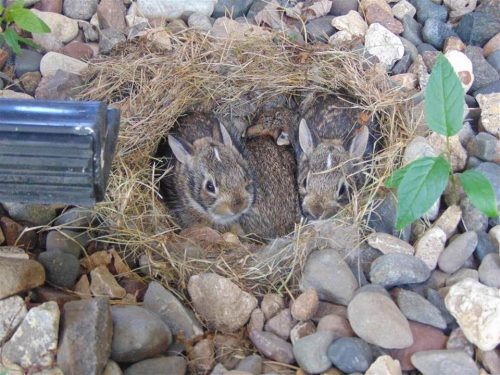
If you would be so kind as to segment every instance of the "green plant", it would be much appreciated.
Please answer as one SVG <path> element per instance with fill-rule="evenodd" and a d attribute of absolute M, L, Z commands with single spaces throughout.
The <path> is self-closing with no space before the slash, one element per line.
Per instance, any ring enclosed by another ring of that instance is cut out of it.
<path fill-rule="evenodd" d="M 4 40 L 6 44 L 11 47 L 14 53 L 17 54 L 21 52 L 20 43 L 36 48 L 38 47 L 32 40 L 19 36 L 11 26 L 14 24 L 21 29 L 33 33 L 46 33 L 50 32 L 49 26 L 28 9 L 24 8 L 24 0 L 17 0 L 6 8 L 0 5 L 0 42 Z"/>
<path fill-rule="evenodd" d="M 495 193 L 488 179 L 478 171 L 469 170 L 454 176 L 450 163 L 450 137 L 457 134 L 462 129 L 464 113 L 464 91 L 460 81 L 448 60 L 441 54 L 437 60 L 430 77 L 425 92 L 424 112 L 426 121 L 430 129 L 446 137 L 446 152 L 436 157 L 423 157 L 416 160 L 402 168 L 395 171 L 385 183 L 386 187 L 397 189 L 397 216 L 396 229 L 400 230 L 415 221 L 427 212 L 442 194 L 450 179 L 455 195 L 460 184 L 474 206 L 490 218 L 498 216 L 496 197 Z"/>

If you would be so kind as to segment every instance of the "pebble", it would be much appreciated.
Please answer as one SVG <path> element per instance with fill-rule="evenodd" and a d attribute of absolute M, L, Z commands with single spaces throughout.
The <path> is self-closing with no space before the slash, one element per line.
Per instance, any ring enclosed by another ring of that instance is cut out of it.
<path fill-rule="evenodd" d="M 63 3 L 62 5 L 63 0 L 40 0 L 32 7 L 40 11 L 46 12 L 61 13 L 62 11 Z"/>
<path fill-rule="evenodd" d="M 86 233 L 79 233 L 74 231 L 62 229 L 60 230 L 54 230 L 49 232 L 46 239 L 46 248 L 48 252 L 60 251 L 69 254 L 73 255 L 77 259 L 80 257 L 82 250 L 88 242 L 89 238 Z"/>
<path fill-rule="evenodd" d="M 419 23 L 424 24 L 428 19 L 433 18 L 443 22 L 446 22 L 448 16 L 448 12 L 446 6 L 439 5 L 430 0 L 409 0 L 416 9 L 416 18 Z"/>
<path fill-rule="evenodd" d="M 471 231 L 459 235 L 454 239 L 452 239 L 448 246 L 444 250 L 439 257 L 438 264 L 440 269 L 448 273 L 452 273 L 458 270 L 473 253 L 477 245 L 478 240 L 475 232 Z"/>
<path fill-rule="evenodd" d="M 428 351 L 421 351 L 413 354 L 411 359 L 413 364 L 418 370 L 427 375 L 453 375 L 457 374 L 466 375 L 478 375 L 478 369 L 475 363 L 465 352 L 457 350 L 430 350 Z"/>
<path fill-rule="evenodd" d="M 31 308 L 17 330 L 7 343 L 3 345 L 2 354 L 2 359 L 19 365 L 26 369 L 36 367 L 46 368 L 54 366 L 55 356 L 57 349 L 60 312 L 57 303 L 53 302 L 48 302 L 32 308 Z"/>
<path fill-rule="evenodd" d="M 378 258 L 372 263 L 370 271 L 370 279 L 372 283 L 381 285 L 388 288 L 394 286 L 406 284 L 418 283 L 426 281 L 430 276 L 430 270 L 423 261 L 416 257 L 404 254 L 387 254 Z"/>
<path fill-rule="evenodd" d="M 402 23 L 393 17 L 392 12 L 390 8 L 386 10 L 384 7 L 376 3 L 371 3 L 366 6 L 365 12 L 365 16 L 366 20 L 369 25 L 377 23 L 383 26 L 393 34 L 400 34 L 403 32 L 404 28 Z"/>
<path fill-rule="evenodd" d="M 320 331 L 304 337 L 296 342 L 293 346 L 293 353 L 298 364 L 303 370 L 309 373 L 320 373 L 329 369 L 332 364 L 327 354 L 328 349 L 333 340 L 333 333 L 326 331 Z"/>
<path fill-rule="evenodd" d="M 102 265 L 93 269 L 90 273 L 91 279 L 90 290 L 94 296 L 107 296 L 111 298 L 121 298 L 125 297 L 126 293 L 125 289 L 120 286 L 113 275 L 110 272 L 106 266 Z"/>
<path fill-rule="evenodd" d="M 263 361 L 262 357 L 258 355 L 250 355 L 250 356 L 243 358 L 240 362 L 236 368 L 236 370 L 241 371 L 245 371 L 250 373 L 254 375 L 259 375 L 262 373 L 262 369 Z"/>
<path fill-rule="evenodd" d="M 163 287 L 160 283 L 153 281 L 149 285 L 145 295 L 143 305 L 145 308 L 158 315 L 169 328 L 173 335 L 177 335 L 182 334 L 186 339 L 191 340 L 203 334 L 203 330 L 200 324 L 195 317 L 193 312 L 187 308 L 169 291 Z"/>
<path fill-rule="evenodd" d="M 179 356 L 171 356 L 167 357 L 161 356 L 159 357 L 143 360 L 134 364 L 126 369 L 123 374 L 126 375 L 150 375 L 157 374 L 180 375 L 185 375 L 187 370 L 187 363 L 185 359 Z"/>
<path fill-rule="evenodd" d="M 248 331 L 250 332 L 254 330 L 261 331 L 264 329 L 265 318 L 263 313 L 261 309 L 257 308 L 252 311 L 250 318 L 250 320 L 247 327 Z"/>
<path fill-rule="evenodd" d="M 422 25 L 418 23 L 415 19 L 407 15 L 408 16 L 404 16 L 402 21 L 404 29 L 402 36 L 416 47 L 423 43 L 422 36 Z"/>
<path fill-rule="evenodd" d="M 415 250 L 412 246 L 405 241 L 401 240 L 396 237 L 386 233 L 372 233 L 367 237 L 367 241 L 369 245 L 380 251 L 384 254 L 397 253 L 410 255 L 414 254 Z"/>
<path fill-rule="evenodd" d="M 458 205 L 452 205 L 445 210 L 437 220 L 434 224 L 434 227 L 440 228 L 445 234 L 447 240 L 455 233 L 462 216 L 462 211 Z"/>
<path fill-rule="evenodd" d="M 446 349 L 457 350 L 461 350 L 471 357 L 474 357 L 475 353 L 475 349 L 474 345 L 469 342 L 465 336 L 461 328 L 457 327 L 450 334 L 446 343 Z"/>
<path fill-rule="evenodd" d="M 499 79 L 500 79 L 499 73 L 490 65 L 484 57 L 482 48 L 473 46 L 467 46 L 464 51 L 465 55 L 470 59 L 474 68 L 474 81 L 471 87 L 471 91 L 475 91 Z"/>
<path fill-rule="evenodd" d="M 463 52 L 465 49 L 465 45 L 460 39 L 458 36 L 453 36 L 446 38 L 443 48 L 443 52 L 446 53 L 453 50 L 456 51 Z"/>
<path fill-rule="evenodd" d="M 396 302 L 401 312 L 405 315 L 407 319 L 429 325 L 441 329 L 446 329 L 447 324 L 439 310 L 426 299 L 413 291 L 402 289 L 398 289 L 396 296 Z"/>
<path fill-rule="evenodd" d="M 348 307 L 348 318 L 354 332 L 361 338 L 367 342 L 388 349 L 400 349 L 408 347 L 413 344 L 413 340 L 408 321 L 390 298 L 380 293 L 367 292 L 363 292 L 356 295 L 350 303 Z"/>
<path fill-rule="evenodd" d="M 333 16 L 328 15 L 322 17 L 316 18 L 307 22 L 305 26 L 309 40 L 315 41 L 328 42 L 329 37 L 334 34 L 335 30 L 332 25 Z"/>
<path fill-rule="evenodd" d="M 365 46 L 369 53 L 377 57 L 387 68 L 391 68 L 396 61 L 403 57 L 404 51 L 403 45 L 400 39 L 383 26 L 374 22 L 369 27 L 365 36 Z"/>
<path fill-rule="evenodd" d="M 485 256 L 491 253 L 498 253 L 499 246 L 495 244 L 488 234 L 485 232 L 479 231 L 481 232 L 476 232 L 478 236 L 478 244 L 475 251 L 476 256 L 481 263 Z"/>
<path fill-rule="evenodd" d="M 40 62 L 43 56 L 43 55 L 35 51 L 24 49 L 21 50 L 23 51 L 15 56 L 15 71 L 16 77 L 20 77 L 25 73 L 38 71 L 40 67 Z M 13 211 L 18 211 L 20 215 L 21 213 L 24 221 L 26 217 L 30 218 L 29 215 L 24 215 L 25 211 L 23 212 L 22 208 L 26 206 L 18 203 L 10 203 Z M 19 215 L 14 215 L 12 218 L 14 219 Z M 36 205 L 28 205 L 32 207 Z"/>
<path fill-rule="evenodd" d="M 91 299 L 69 302 L 64 305 L 62 319 L 62 331 L 57 356 L 57 361 L 58 365 L 65 374 L 75 374 L 88 375 L 101 373 L 106 365 L 111 351 L 111 346 L 113 330 L 113 324 L 111 315 L 111 311 L 108 299 L 101 297 Z"/>
<path fill-rule="evenodd" d="M 424 42 L 428 43 L 439 49 L 442 49 L 446 38 L 451 37 L 456 35 L 450 25 L 437 19 L 433 18 L 428 18 L 425 22 L 424 26 L 422 30 L 422 35 Z"/>
<path fill-rule="evenodd" d="M 71 73 L 79 75 L 83 73 L 83 71 L 87 69 L 88 65 L 87 63 L 78 60 L 60 53 L 54 52 L 49 52 L 45 54 L 40 63 L 40 71 L 43 76 L 47 76 L 54 75 L 57 70 L 62 70 Z"/>
<path fill-rule="evenodd" d="M 2 257 L 4 258 L 0 258 L 0 299 L 22 292 L 26 291 L 44 284 L 45 280 L 45 272 L 43 266 L 39 263 L 33 260 L 10 258 Z"/>
<path fill-rule="evenodd" d="M 79 87 L 82 83 L 81 76 L 60 70 L 57 70 L 53 76 L 43 77 L 35 92 L 35 97 L 38 99 L 55 100 L 60 99 L 58 100 L 74 98 L 79 91 Z"/>
<path fill-rule="evenodd" d="M 495 93 L 500 93 L 500 79 L 498 79 L 484 86 L 479 89 L 476 90 L 471 94 L 475 97 L 481 94 L 485 95 Z"/>
<path fill-rule="evenodd" d="M 462 222 L 464 227 L 469 231 L 485 231 L 488 226 L 488 218 L 483 214 L 470 202 L 469 198 L 465 197 L 460 201 L 460 205 L 462 212 Z"/>
<path fill-rule="evenodd" d="M 500 342 L 500 293 L 499 289 L 486 286 L 472 279 L 467 279 L 452 286 L 449 290 L 445 299 L 446 307 L 456 319 L 468 340 L 477 346 L 482 350 L 488 351 L 494 349 Z"/>
<path fill-rule="evenodd" d="M 467 278 L 469 278 L 473 279 L 477 281 L 479 280 L 479 275 L 477 270 L 468 268 L 461 268 L 446 279 L 446 286 L 451 286 Z"/>
<path fill-rule="evenodd" d="M 438 308 L 446 322 L 448 326 L 456 324 L 455 318 L 449 312 L 445 305 L 444 297 L 436 290 L 430 288 L 425 291 L 426 299 L 434 305 L 434 306 Z"/>
<path fill-rule="evenodd" d="M 394 74 L 393 78 L 398 75 L 403 76 L 411 74 L 412 73 L 406 73 L 411 65 L 412 59 L 410 54 L 411 53 L 405 52 L 402 58 L 394 65 L 392 69 L 392 73 Z M 412 79 L 412 84 L 416 79 L 415 75 L 411 75 Z M 413 83 L 410 87 L 413 88 Z M 406 47 L 405 46 L 405 50 L 406 52 Z"/>
<path fill-rule="evenodd" d="M 118 44 L 126 41 L 126 36 L 121 31 L 111 28 L 101 30 L 100 34 L 99 45 L 99 49 L 101 53 L 106 54 L 111 52 L 114 47 Z"/>
<path fill-rule="evenodd" d="M 189 353 L 190 364 L 197 373 L 207 373 L 214 366 L 215 362 L 215 350 L 213 340 L 207 338 L 199 341 L 192 347 Z"/>
<path fill-rule="evenodd" d="M 483 366 L 489 373 L 494 374 L 500 374 L 500 353 L 496 350 L 488 351 L 484 351 L 478 350 L 478 358 Z"/>
<path fill-rule="evenodd" d="M 331 15 L 338 16 L 346 15 L 350 10 L 357 11 L 358 9 L 358 1 L 356 0 L 338 0 L 332 2 L 332 6 L 330 12 Z"/>
<path fill-rule="evenodd" d="M 97 17 L 99 24 L 100 29 L 102 30 L 110 28 L 122 32 L 126 32 L 126 21 L 125 23 L 126 8 L 122 0 L 101 0 L 97 6 Z"/>
<path fill-rule="evenodd" d="M 161 354 L 166 352 L 168 347 L 172 342 L 172 336 L 168 327 L 158 316 L 146 309 L 138 306 L 121 306 L 117 305 L 112 307 L 113 329 L 113 334 L 111 354 L 111 358 L 115 361 L 120 363 L 125 362 L 135 362 Z"/>
<path fill-rule="evenodd" d="M 63 9 L 64 15 L 71 18 L 79 20 L 89 20 L 94 14 L 97 10 L 97 6 L 98 0 L 64 0 L 63 5 Z"/>
<path fill-rule="evenodd" d="M 294 319 L 302 321 L 310 320 L 316 313 L 318 309 L 319 305 L 319 299 L 318 295 L 314 289 L 307 289 L 305 292 L 298 296 L 291 306 L 291 313 Z"/>
<path fill-rule="evenodd" d="M 196 311 L 207 323 L 211 327 L 225 333 L 230 333 L 235 331 L 242 327 L 249 320 L 250 315 L 257 305 L 257 300 L 251 295 L 243 291 L 235 284 L 229 280 L 214 273 L 203 274 L 191 276 L 188 285 L 188 291 Z"/>
<path fill-rule="evenodd" d="M 193 12 L 203 14 L 209 16 L 213 13 L 216 2 L 213 0 L 138 0 L 137 3 L 140 13 L 145 17 L 150 18 L 155 18 L 164 17 L 168 20 L 173 20 L 179 18 L 184 12 Z"/>
<path fill-rule="evenodd" d="M 499 32 L 500 28 L 500 4 L 494 0 L 488 0 L 486 1 L 482 1 L 475 11 L 464 16 L 460 21 L 456 28 L 456 32 L 464 43 L 476 46 L 482 46 Z"/>
<path fill-rule="evenodd" d="M 84 43 L 78 41 L 74 41 L 64 46 L 61 50 L 57 51 L 73 58 L 81 60 L 88 60 L 92 58 L 94 54 L 93 49 L 88 45 Z"/>
<path fill-rule="evenodd" d="M 468 150 L 469 154 L 485 161 L 500 162 L 500 143 L 496 137 L 488 133 L 480 132 L 475 137 L 475 138 L 468 143 Z"/>
<path fill-rule="evenodd" d="M 11 219 L 18 221 L 23 221 L 28 222 L 36 226 L 44 226 L 49 224 L 57 215 L 57 206 L 53 205 L 27 204 L 15 203 L 2 203 L 3 207 L 7 210 Z M 19 68 L 26 67 L 27 60 L 21 61 L 23 59 L 29 59 L 34 63 L 38 60 L 38 64 L 34 64 L 33 69 L 33 72 L 39 69 L 34 66 L 39 64 L 42 55 L 32 51 L 24 50 L 21 54 L 16 56 L 16 75 Z M 31 72 L 31 71 L 24 69 L 20 69 L 21 76 Z"/>
<path fill-rule="evenodd" d="M 331 331 L 334 335 L 334 340 L 342 337 L 350 337 L 354 336 L 354 333 L 349 322 L 346 317 L 334 314 L 330 314 L 323 317 L 318 321 L 317 331 Z"/>
<path fill-rule="evenodd" d="M 72 288 L 76 282 L 80 271 L 80 265 L 78 259 L 71 254 L 65 253 L 56 249 L 55 251 L 47 251 L 40 254 L 37 260 L 45 267 L 47 281 L 57 286 L 65 288 Z"/>
<path fill-rule="evenodd" d="M 416 242 L 415 247 L 416 251 L 415 253 L 415 257 L 423 261 L 427 266 L 431 270 L 435 269 L 440 255 L 443 252 L 446 240 L 446 233 L 439 227 L 436 226 L 426 231 L 420 239 Z"/>
<path fill-rule="evenodd" d="M 74 207 L 64 211 L 62 214 L 57 217 L 54 223 L 55 226 L 63 226 L 64 224 L 65 228 L 74 229 L 84 229 L 88 228 L 91 222 L 93 214 L 91 210 L 87 208 Z"/>
<path fill-rule="evenodd" d="M 0 344 L 7 340 L 21 323 L 25 317 L 27 313 L 26 305 L 24 301 L 21 297 L 17 296 L 14 296 L 1 300 L 0 301 Z"/>
<path fill-rule="evenodd" d="M 500 250 L 500 225 L 497 225 L 490 229 L 490 230 L 488 233 L 489 238 L 496 248 Z"/>
<path fill-rule="evenodd" d="M 206 32 L 210 31 L 212 27 L 212 23 L 209 17 L 205 15 L 197 13 L 194 13 L 189 16 L 188 21 L 188 26 L 193 29 L 201 31 Z"/>
<path fill-rule="evenodd" d="M 117 363 L 111 360 L 109 360 L 106 365 L 106 366 L 102 375 L 122 375 L 123 373 L 121 369 Z"/>
<path fill-rule="evenodd" d="M 328 349 L 327 355 L 335 367 L 346 373 L 361 372 L 365 372 L 374 360 L 372 351 L 370 345 L 358 338 L 352 337 L 344 337 L 346 338 L 341 338 L 335 341 Z"/>
<path fill-rule="evenodd" d="M 498 253 L 491 253 L 486 255 L 482 261 L 480 266 L 478 270 L 479 274 L 479 280 L 484 284 L 490 287 L 500 288 L 500 257 Z"/>
<path fill-rule="evenodd" d="M 324 301 L 347 305 L 351 298 L 354 292 L 358 287 L 358 283 L 349 267 L 342 257 L 334 249 L 326 249 L 312 252 L 307 259 L 300 283 L 300 287 L 302 291 L 312 288 L 315 289 L 320 299 Z"/>
<path fill-rule="evenodd" d="M 289 338 L 290 332 L 293 327 L 297 322 L 292 318 L 291 314 L 290 309 L 285 309 L 280 312 L 267 321 L 264 327 L 264 330 L 275 334 L 286 341 Z"/>
<path fill-rule="evenodd" d="M 253 0 L 219 0 L 216 4 L 213 12 L 212 17 L 216 18 L 225 16 L 227 14 L 231 15 L 233 19 L 244 15 L 249 9 L 253 2 Z"/>
<path fill-rule="evenodd" d="M 495 51 L 488 56 L 487 61 L 496 71 L 500 73 L 500 50 L 496 50 L 498 51 Z"/>
<path fill-rule="evenodd" d="M 386 194 L 382 201 L 376 201 L 375 208 L 369 218 L 369 227 L 373 229 L 376 232 L 382 232 L 391 234 L 404 240 L 409 240 L 411 232 L 411 226 L 408 226 L 401 231 L 396 231 L 395 226 L 397 215 L 397 203 L 395 197 L 391 194 Z"/>
<path fill-rule="evenodd" d="M 400 365 L 398 361 L 393 359 L 389 356 L 383 355 L 377 358 L 377 359 L 370 367 L 365 373 L 365 375 L 400 375 L 402 374 Z"/>
<path fill-rule="evenodd" d="M 306 322 L 300 322 L 295 325 L 290 332 L 290 340 L 293 344 L 300 339 L 316 332 L 316 327 L 313 322 L 309 321 L 304 321 Z"/>
<path fill-rule="evenodd" d="M 291 364 L 295 361 L 292 349 L 292 345 L 288 342 L 269 332 L 253 330 L 249 333 L 249 337 L 253 344 L 261 354 L 268 358 L 278 362 Z"/>
<path fill-rule="evenodd" d="M 412 18 L 416 15 L 416 9 L 411 3 L 406 0 L 399 0 L 392 8 L 392 13 L 396 19 L 402 21 L 405 16 L 408 16 Z"/>
<path fill-rule="evenodd" d="M 47 24 L 51 30 L 51 33 L 43 34 L 33 33 L 33 41 L 47 51 L 53 51 L 63 47 L 63 43 L 67 43 L 76 38 L 79 30 L 78 21 L 57 13 L 47 12 L 41 12 L 32 8 L 31 12 Z"/>
<path fill-rule="evenodd" d="M 345 15 L 336 17 L 331 21 L 331 25 L 336 29 L 342 31 L 346 31 L 350 33 L 354 37 L 364 37 L 368 29 L 368 25 L 361 15 L 357 11 L 351 10 Z"/>
<path fill-rule="evenodd" d="M 25 92 L 31 95 L 34 95 L 37 87 L 41 80 L 41 74 L 38 72 L 29 72 L 24 74 L 19 78 L 19 82 L 20 82 Z"/>

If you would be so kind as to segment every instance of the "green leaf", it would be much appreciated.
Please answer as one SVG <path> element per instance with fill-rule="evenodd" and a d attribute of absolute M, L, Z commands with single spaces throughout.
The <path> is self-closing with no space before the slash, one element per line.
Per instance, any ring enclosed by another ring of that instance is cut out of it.
<path fill-rule="evenodd" d="M 472 170 L 468 170 L 459 175 L 460 181 L 465 192 L 474 206 L 487 216 L 490 217 L 498 217 L 497 202 L 495 192 L 490 182 L 483 174 L 478 171 Z"/>
<path fill-rule="evenodd" d="M 420 217 L 427 212 L 441 195 L 447 184 L 450 171 L 450 164 L 441 156 L 436 157 L 427 157 L 418 159 L 411 164 L 399 184 L 397 195 L 398 204 L 396 229 L 400 230 Z"/>
<path fill-rule="evenodd" d="M 29 32 L 36 33 L 47 33 L 51 31 L 48 25 L 33 13 L 29 10 L 24 8 L 16 8 L 14 9 L 9 9 L 10 14 L 13 20 L 20 28 Z"/>
<path fill-rule="evenodd" d="M 12 29 L 8 28 L 4 31 L 4 35 L 5 41 L 13 51 L 15 54 L 19 54 L 21 51 L 21 49 L 18 42 L 18 36 Z"/>
<path fill-rule="evenodd" d="M 424 104 L 425 118 L 429 128 L 438 133 L 445 136 L 451 136 L 457 134 L 462 127 L 464 114 L 464 92 L 460 80 L 446 57 L 440 54 L 434 66 L 425 90 L 425 100 Z"/>
<path fill-rule="evenodd" d="M 27 45 L 32 48 L 35 49 L 39 49 L 40 47 L 39 45 L 34 42 L 30 39 L 25 38 L 20 36 L 18 36 L 18 42 L 19 42 L 23 44 Z"/>
<path fill-rule="evenodd" d="M 390 189 L 397 188 L 398 188 L 399 184 L 409 168 L 411 167 L 411 163 L 401 168 L 393 172 L 393 173 L 384 183 L 386 187 Z"/>

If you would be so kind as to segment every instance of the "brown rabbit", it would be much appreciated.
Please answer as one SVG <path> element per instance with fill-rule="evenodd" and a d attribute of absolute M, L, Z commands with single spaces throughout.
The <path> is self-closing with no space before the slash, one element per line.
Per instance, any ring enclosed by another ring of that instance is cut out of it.
<path fill-rule="evenodd" d="M 291 144 L 289 137 L 290 127 L 298 121 L 298 114 L 294 111 L 285 107 L 278 107 L 262 111 L 256 119 L 255 124 L 247 128 L 246 135 L 247 138 L 266 135 L 275 139 L 276 144 L 282 146 Z"/>
<path fill-rule="evenodd" d="M 339 208 L 348 202 L 348 189 L 356 180 L 352 177 L 360 170 L 355 164 L 360 162 L 366 150 L 369 136 L 368 117 L 364 112 L 356 108 L 351 108 L 348 102 L 338 97 L 329 96 L 319 98 L 302 113 L 302 118 L 298 127 L 292 127 L 292 142 L 296 151 L 298 163 L 298 173 L 297 180 L 304 215 L 314 219 L 326 218 L 337 212 Z"/>
<path fill-rule="evenodd" d="M 175 134 L 168 135 L 168 144 L 159 150 L 159 156 L 168 156 L 172 154 L 175 158 L 173 173 L 162 179 L 160 186 L 168 207 L 175 216 L 182 227 L 187 227 L 196 224 L 209 225 L 221 231 L 227 230 L 245 213 L 252 207 L 255 197 L 255 183 L 249 164 L 243 157 L 238 144 L 223 125 L 213 116 L 209 114 L 194 113 L 179 120 L 179 125 Z"/>

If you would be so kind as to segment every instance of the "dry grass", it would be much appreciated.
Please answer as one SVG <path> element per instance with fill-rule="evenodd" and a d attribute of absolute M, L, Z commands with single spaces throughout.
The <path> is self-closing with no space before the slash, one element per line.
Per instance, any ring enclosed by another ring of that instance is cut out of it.
<path fill-rule="evenodd" d="M 226 276 L 257 295 L 270 290 L 293 294 L 297 284 L 297 279 L 316 232 L 312 225 L 298 225 L 294 233 L 262 252 L 256 252 L 259 246 L 249 241 L 240 246 L 222 241 L 200 251 L 186 239 L 179 236 L 156 190 L 155 174 L 151 167 L 151 159 L 160 138 L 166 135 L 178 117 L 189 110 L 202 108 L 232 115 L 249 114 L 263 103 L 278 96 L 297 99 L 311 93 L 346 93 L 359 100 L 360 106 L 376 116 L 380 125 L 382 150 L 363 168 L 367 177 L 365 186 L 356 193 L 352 202 L 336 220 L 346 220 L 359 225 L 370 211 L 384 179 L 398 162 L 402 149 L 414 132 L 418 119 L 413 118 L 408 98 L 398 90 L 390 89 L 385 72 L 358 53 L 345 48 L 336 49 L 325 45 L 298 45 L 277 34 L 266 36 L 249 36 L 242 40 L 216 40 L 190 31 L 172 36 L 172 51 L 157 50 L 147 39 L 140 39 L 123 46 L 110 57 L 92 64 L 83 97 L 107 102 L 122 109 L 122 125 L 117 154 L 109 184 L 107 201 L 97 206 L 96 211 L 102 222 L 100 240 L 118 245 L 128 257 L 137 258 L 142 255 L 140 267 L 148 275 L 159 278 L 182 298 L 189 275 L 210 270 Z"/>

